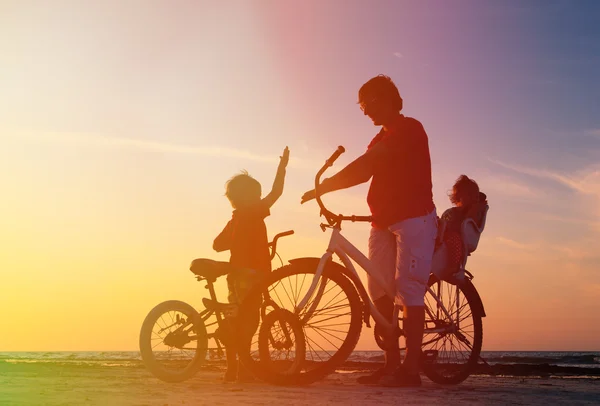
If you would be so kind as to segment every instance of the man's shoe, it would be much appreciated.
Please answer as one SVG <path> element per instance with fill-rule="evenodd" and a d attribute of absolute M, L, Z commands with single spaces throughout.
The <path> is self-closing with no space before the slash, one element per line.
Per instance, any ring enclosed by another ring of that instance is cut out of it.
<path fill-rule="evenodd" d="M 238 369 L 237 382 L 240 383 L 247 383 L 256 381 L 256 380 L 253 374 L 240 362 L 238 362 Z"/>
<path fill-rule="evenodd" d="M 379 383 L 381 379 L 385 376 L 391 376 L 383 369 L 385 368 L 380 368 L 373 373 L 369 375 L 363 376 L 357 378 L 357 383 L 362 384 L 375 384 Z"/>
<path fill-rule="evenodd" d="M 380 381 L 381 386 L 394 387 L 420 387 L 422 384 L 421 379 L 419 373 L 415 373 L 411 374 L 407 373 L 403 368 L 399 368 L 393 375 L 385 375 Z"/>

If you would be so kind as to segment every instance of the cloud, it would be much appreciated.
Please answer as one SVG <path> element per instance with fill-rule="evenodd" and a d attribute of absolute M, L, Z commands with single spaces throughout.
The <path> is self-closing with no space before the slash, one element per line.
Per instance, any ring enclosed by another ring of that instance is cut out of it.
<path fill-rule="evenodd" d="M 587 296 L 594 298 L 600 299 L 600 283 L 585 283 L 587 284 L 580 285 L 580 288 L 583 293 Z"/>
<path fill-rule="evenodd" d="M 499 243 L 503 244 L 512 248 L 517 248 L 515 249 L 530 251 L 536 248 L 537 248 L 537 246 L 533 244 L 527 244 L 523 243 L 507 238 L 501 236 L 497 236 L 496 239 Z"/>
<path fill-rule="evenodd" d="M 565 255 L 568 259 L 575 260 L 579 261 L 589 259 L 594 259 L 598 258 L 598 254 L 596 250 L 590 250 L 589 247 L 585 247 L 586 243 L 580 243 L 576 246 L 557 246 L 555 245 L 550 248 Z"/>
<path fill-rule="evenodd" d="M 394 52 L 393 55 L 398 58 L 402 58 L 404 57 L 403 54 L 402 54 L 399 52 Z"/>
<path fill-rule="evenodd" d="M 590 135 L 596 137 L 600 137 L 600 128 L 596 128 L 598 129 L 591 129 L 585 130 L 585 134 L 588 135 Z"/>
<path fill-rule="evenodd" d="M 493 190 L 505 195 L 516 197 L 533 198 L 540 196 L 540 192 L 527 185 L 508 178 L 494 175 L 494 176 L 484 179 L 479 183 L 483 191 L 489 190 Z"/>
<path fill-rule="evenodd" d="M 234 148 L 218 146 L 202 146 L 170 143 L 161 141 L 146 140 L 130 138 L 91 134 L 51 132 L 40 133 L 22 132 L 17 134 L 11 134 L 12 138 L 22 139 L 37 141 L 79 145 L 88 146 L 96 146 L 114 148 L 130 148 L 169 153 L 188 154 L 245 160 L 267 163 L 275 163 L 279 162 L 279 155 L 263 155 Z M 303 160 L 292 156 L 290 159 L 290 166 L 314 170 L 318 169 L 323 164 L 321 163 Z"/>
<path fill-rule="evenodd" d="M 600 165 L 592 165 L 569 176 L 549 170 L 532 168 L 519 165 L 505 163 L 501 161 L 488 158 L 489 161 L 508 169 L 524 174 L 540 178 L 553 180 L 573 190 L 583 194 L 596 196 L 600 198 Z"/>
<path fill-rule="evenodd" d="M 551 214 L 542 212 L 536 212 L 532 214 L 545 221 L 555 222 L 572 225 L 579 226 L 583 226 L 587 227 L 593 231 L 600 232 L 600 221 L 594 221 L 594 219 L 584 215 L 584 213 L 575 213 L 581 215 L 581 217 L 575 217 L 560 215 Z"/>

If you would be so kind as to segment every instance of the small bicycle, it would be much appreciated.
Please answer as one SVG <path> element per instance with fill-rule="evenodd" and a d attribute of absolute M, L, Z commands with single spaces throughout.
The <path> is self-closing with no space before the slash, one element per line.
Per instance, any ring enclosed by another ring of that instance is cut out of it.
<path fill-rule="evenodd" d="M 204 310 L 198 313 L 190 304 L 176 300 L 171 300 L 160 303 L 151 310 L 143 322 L 139 338 L 140 351 L 143 362 L 153 375 L 166 382 L 181 382 L 194 376 L 206 359 L 209 352 L 219 357 L 223 356 L 225 346 L 230 344 L 231 338 L 225 331 L 229 328 L 226 322 L 228 318 L 237 316 L 239 312 L 239 304 L 218 303 L 214 287 L 214 284 L 219 277 L 241 271 L 228 263 L 206 259 L 194 259 L 189 269 L 195 274 L 198 281 L 205 281 L 211 298 L 203 298 Z M 275 258 L 278 239 L 295 233 L 291 230 L 276 235 L 269 245 L 271 250 L 271 259 Z M 209 348 L 208 341 L 213 339 L 216 346 Z M 267 301 L 263 301 L 263 306 L 269 305 Z M 211 327 L 216 330 L 209 333 Z"/>
<path fill-rule="evenodd" d="M 239 354 L 242 362 L 260 378 L 273 384 L 286 385 L 309 384 L 323 378 L 346 360 L 358 342 L 363 322 L 369 327 L 371 316 L 376 321 L 375 336 L 378 345 L 384 350 L 382 336 L 392 334 L 399 339 L 404 334 L 398 323 L 387 320 L 376 309 L 359 277 L 351 259 L 377 280 L 391 298 L 395 297 L 394 286 L 385 286 L 373 270 L 373 264 L 340 233 L 343 221 L 372 221 L 371 217 L 335 215 L 326 208 L 318 196 L 317 202 L 327 222 L 321 225 L 322 230 L 332 229 L 331 239 L 325 253 L 321 258 L 300 258 L 289 260 L 290 264 L 276 270 L 250 291 L 248 297 L 261 295 L 269 300 L 269 305 L 263 308 L 261 323 L 247 349 Z M 436 383 L 457 384 L 465 380 L 476 366 L 480 357 L 483 335 L 482 318 L 486 316 L 480 296 L 471 281 L 473 277 L 465 268 L 467 258 L 476 248 L 485 223 L 485 214 L 482 223 L 478 225 L 467 219 L 462 226 L 465 255 L 458 272 L 449 275 L 443 268 L 430 275 L 425 299 L 426 317 L 422 353 L 422 368 L 427 377 Z M 315 190 L 318 190 L 321 176 L 345 150 L 340 146 L 315 176 Z M 399 305 L 395 307 L 393 320 L 401 321 Z M 250 317 L 245 307 L 240 306 L 240 317 Z M 442 242 L 443 224 L 438 230 L 438 240 Z M 332 261 L 334 253 L 342 263 Z"/>

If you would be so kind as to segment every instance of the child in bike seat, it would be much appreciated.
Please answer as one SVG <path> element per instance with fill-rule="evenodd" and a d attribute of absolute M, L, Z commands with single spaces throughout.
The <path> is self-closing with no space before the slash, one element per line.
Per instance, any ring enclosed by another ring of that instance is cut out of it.
<path fill-rule="evenodd" d="M 475 221 L 478 226 L 481 226 L 487 203 L 487 198 L 485 194 L 480 191 L 476 182 L 463 174 L 459 177 L 454 185 L 449 197 L 454 206 L 443 213 L 441 219 L 446 222 L 446 227 L 443 238 L 448 250 L 448 264 L 451 269 L 456 269 L 460 264 L 465 253 L 461 233 L 461 228 L 464 220 L 471 218 Z"/>
<path fill-rule="evenodd" d="M 245 295 L 254 284 L 271 271 L 271 260 L 268 237 L 264 219 L 270 215 L 270 208 L 278 199 L 282 195 L 286 168 L 289 158 L 289 150 L 286 146 L 281 157 L 271 192 L 261 199 L 261 184 L 245 171 L 231 178 L 226 184 L 226 195 L 234 210 L 231 219 L 219 235 L 214 240 L 213 249 L 218 252 L 230 250 L 230 262 L 237 270 L 227 276 L 227 283 L 229 291 L 228 299 L 230 303 L 242 303 Z M 248 372 L 238 364 L 236 345 L 226 345 L 227 369 L 224 378 L 225 382 L 237 380 L 244 381 L 252 378 Z M 244 304 L 256 307 L 255 317 L 250 320 L 232 320 L 231 327 L 228 335 L 234 339 L 242 334 L 243 337 L 251 337 L 258 327 L 260 302 Z"/>

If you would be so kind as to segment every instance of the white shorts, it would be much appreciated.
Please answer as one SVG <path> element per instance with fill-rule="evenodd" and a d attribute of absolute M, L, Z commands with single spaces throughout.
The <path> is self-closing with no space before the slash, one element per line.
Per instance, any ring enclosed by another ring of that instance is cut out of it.
<path fill-rule="evenodd" d="M 395 286 L 396 298 L 395 303 L 406 306 L 424 306 L 424 298 L 431 269 L 437 231 L 437 216 L 435 208 L 431 213 L 421 217 L 407 219 L 392 225 L 386 229 L 371 228 L 369 242 L 369 258 L 373 265 L 373 271 L 377 273 L 381 281 L 388 286 Z M 385 296 L 386 289 L 376 283 L 375 278 L 368 277 L 368 288 L 372 301 Z"/>

